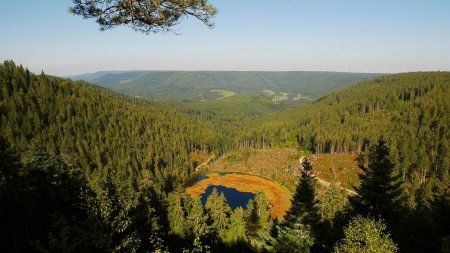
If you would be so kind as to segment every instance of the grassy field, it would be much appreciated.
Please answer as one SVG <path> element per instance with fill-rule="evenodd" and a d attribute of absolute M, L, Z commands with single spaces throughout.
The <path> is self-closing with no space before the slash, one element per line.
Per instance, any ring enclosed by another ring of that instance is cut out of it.
<path fill-rule="evenodd" d="M 296 96 L 291 99 L 295 101 L 303 99 L 308 99 L 308 97 L 302 94 L 297 94 Z"/>
<path fill-rule="evenodd" d="M 275 91 L 268 89 L 262 89 L 262 92 L 267 95 L 269 96 L 273 96 L 277 93 Z"/>
<path fill-rule="evenodd" d="M 289 190 L 273 181 L 256 176 L 243 174 L 230 174 L 220 175 L 217 173 L 209 173 L 207 178 L 186 189 L 187 193 L 192 196 L 199 196 L 204 193 L 208 186 L 213 185 L 220 185 L 238 190 L 238 191 L 255 193 L 259 191 L 263 191 L 270 205 L 270 216 L 281 219 L 290 206 L 291 195 Z"/>
<path fill-rule="evenodd" d="M 217 92 L 220 97 L 216 99 L 219 99 L 229 97 L 235 96 L 236 94 L 235 92 L 227 90 L 209 90 L 212 92 Z"/>

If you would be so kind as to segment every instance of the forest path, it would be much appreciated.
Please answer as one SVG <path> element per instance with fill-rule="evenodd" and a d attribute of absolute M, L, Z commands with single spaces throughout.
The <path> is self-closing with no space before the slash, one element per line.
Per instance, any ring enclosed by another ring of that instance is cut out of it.
<path fill-rule="evenodd" d="M 194 171 L 197 172 L 198 170 L 199 169 L 203 166 L 209 163 L 214 157 L 214 155 L 212 155 L 209 159 L 204 162 L 196 167 Z"/>
<path fill-rule="evenodd" d="M 320 184 L 326 187 L 329 187 L 333 184 L 329 182 L 322 179 L 318 177 L 314 174 L 312 174 L 318 181 Z M 353 195 L 358 195 L 357 192 L 354 191 L 343 187 L 338 185 L 335 186 Z M 303 156 L 299 158 L 300 168 L 303 169 L 303 168 L 302 164 L 304 159 L 306 156 Z"/>

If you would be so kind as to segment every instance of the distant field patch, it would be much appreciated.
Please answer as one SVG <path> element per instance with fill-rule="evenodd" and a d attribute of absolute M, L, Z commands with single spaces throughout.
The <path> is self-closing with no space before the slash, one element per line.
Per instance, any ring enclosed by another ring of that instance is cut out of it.
<path fill-rule="evenodd" d="M 231 91 L 227 90 L 209 90 L 212 92 L 218 93 L 218 94 L 220 97 L 216 99 L 223 99 L 221 98 L 231 97 L 236 95 L 236 92 Z"/>
<path fill-rule="evenodd" d="M 269 96 L 273 96 L 277 93 L 275 91 L 268 89 L 262 89 L 262 92 L 267 95 Z"/>
<path fill-rule="evenodd" d="M 302 94 L 297 94 L 296 96 L 292 98 L 292 100 L 297 101 L 303 99 L 307 99 L 308 97 Z"/>
<path fill-rule="evenodd" d="M 233 173 L 221 175 L 218 173 L 207 174 L 207 178 L 198 182 L 194 185 L 186 189 L 187 193 L 192 196 L 199 196 L 203 194 L 209 186 L 223 186 L 236 189 L 241 192 L 247 192 L 256 193 L 259 191 L 263 191 L 270 205 L 270 216 L 281 219 L 289 208 L 291 195 L 289 190 L 276 183 L 275 182 L 258 176 L 243 174 Z"/>
<path fill-rule="evenodd" d="M 285 101 L 289 99 L 289 94 L 290 94 L 292 93 L 280 92 L 279 92 L 277 96 L 276 96 L 271 100 L 275 103 L 281 103 L 279 102 Z"/>

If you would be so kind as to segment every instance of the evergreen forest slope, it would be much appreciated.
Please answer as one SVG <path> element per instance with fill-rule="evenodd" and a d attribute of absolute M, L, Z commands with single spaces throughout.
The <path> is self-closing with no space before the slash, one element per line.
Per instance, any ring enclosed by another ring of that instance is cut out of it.
<path fill-rule="evenodd" d="M 450 72 L 441 72 L 429 73 L 422 73 L 407 73 L 384 76 L 346 88 L 324 97 L 313 103 L 279 112 L 266 115 L 248 122 L 248 126 L 257 126 L 253 133 L 245 136 L 241 142 L 245 142 L 247 146 L 262 147 L 262 141 L 264 136 L 265 145 L 277 146 L 281 145 L 294 146 L 317 154 L 326 153 L 345 153 L 355 151 L 359 152 L 364 151 L 381 136 L 385 138 L 390 148 L 392 157 L 396 164 L 396 171 L 403 181 L 413 203 L 418 190 L 429 187 L 433 188 L 436 183 L 445 188 L 449 181 L 450 167 Z"/>
<path fill-rule="evenodd" d="M 157 180 L 161 180 L 160 184 L 167 186 L 164 178 L 171 174 L 170 181 L 172 185 L 184 179 L 195 166 L 190 157 L 191 152 L 199 151 L 210 152 L 224 148 L 223 141 L 217 127 L 212 123 L 192 115 L 188 117 L 171 105 L 149 102 L 117 94 L 107 89 L 90 85 L 82 81 L 72 81 L 43 74 L 35 75 L 20 66 L 16 66 L 13 62 L 5 62 L 0 68 L 1 79 L 0 102 L 3 113 L 1 117 L 1 133 L 15 151 L 20 153 L 27 149 L 30 143 L 37 143 L 49 154 L 65 157 L 72 165 L 83 169 L 88 174 L 101 172 L 113 175 L 122 174 L 126 177 L 139 176 L 141 170 L 150 171 Z"/>

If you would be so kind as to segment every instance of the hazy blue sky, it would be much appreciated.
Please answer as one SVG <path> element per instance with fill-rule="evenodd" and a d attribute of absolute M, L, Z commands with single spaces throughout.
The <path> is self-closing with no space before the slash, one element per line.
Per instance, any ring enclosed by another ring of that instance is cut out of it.
<path fill-rule="evenodd" d="M 73 3 L 69 0 L 5 0 L 0 3 L 0 60 L 12 59 L 36 72 L 44 71 L 52 74 L 67 75 L 104 70 L 130 70 L 134 69 L 173 70 L 316 70 L 366 72 L 398 72 L 424 70 L 450 70 L 450 0 L 444 0 L 308 0 L 215 0 L 210 2 L 219 9 L 215 29 L 210 29 L 193 18 L 187 19 L 177 28 L 181 35 L 168 34 L 144 35 L 125 27 L 100 32 L 94 20 L 85 20 L 67 13 L 67 8 Z"/>

